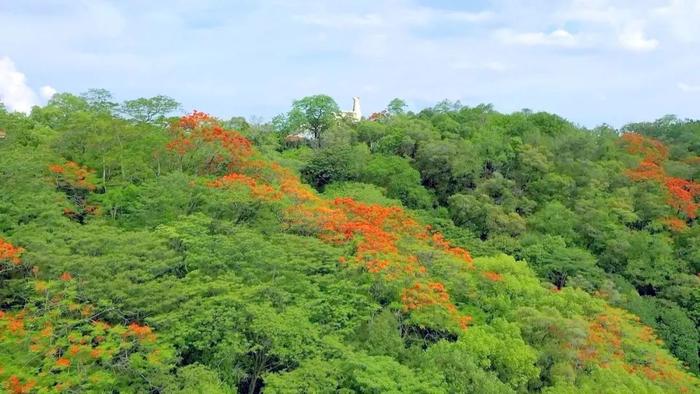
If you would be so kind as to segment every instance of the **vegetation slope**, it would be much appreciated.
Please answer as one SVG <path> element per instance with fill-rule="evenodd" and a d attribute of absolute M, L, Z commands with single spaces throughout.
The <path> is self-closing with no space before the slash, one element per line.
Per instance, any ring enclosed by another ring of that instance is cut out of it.
<path fill-rule="evenodd" d="M 471 108 L 445 103 L 417 114 L 405 113 L 400 101 L 358 125 L 335 118 L 333 104 L 322 96 L 296 102 L 293 110 L 268 125 L 252 126 L 237 118 L 224 122 L 198 112 L 179 118 L 164 117 L 175 105 L 161 98 L 135 100 L 118 107 L 105 91 L 93 91 L 81 97 L 61 93 L 28 116 L 0 111 L 0 126 L 8 135 L 0 143 L 0 383 L 7 392 L 361 392 L 612 392 L 699 392 L 697 347 L 699 232 L 696 222 L 698 141 L 690 123 L 641 124 L 621 138 L 613 129 L 582 130 L 553 115 L 525 113 L 502 115 L 485 106 Z M 302 125 L 316 125 L 319 139 L 310 142 L 288 137 Z M 678 131 L 653 135 L 661 127 Z"/>

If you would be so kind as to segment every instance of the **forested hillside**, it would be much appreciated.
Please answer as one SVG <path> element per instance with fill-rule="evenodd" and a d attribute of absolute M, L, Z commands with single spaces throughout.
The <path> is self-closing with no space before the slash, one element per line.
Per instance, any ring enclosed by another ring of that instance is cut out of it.
<path fill-rule="evenodd" d="M 197 111 L 175 118 L 179 104 L 165 96 L 115 103 L 107 91 L 94 90 L 79 96 L 63 93 L 26 115 L 0 110 L 0 389 L 12 393 L 79 392 L 167 393 L 386 393 L 581 393 L 633 393 L 700 392 L 700 224 L 700 122 L 667 117 L 650 123 L 635 123 L 618 130 L 604 126 L 589 131 L 552 114 L 526 111 L 503 115 L 487 105 L 468 107 L 447 101 L 414 114 L 397 98 L 384 111 L 358 122 L 343 118 L 330 96 L 314 96 L 295 101 L 290 111 L 265 124 L 249 124 L 244 118 L 218 119 Z"/>

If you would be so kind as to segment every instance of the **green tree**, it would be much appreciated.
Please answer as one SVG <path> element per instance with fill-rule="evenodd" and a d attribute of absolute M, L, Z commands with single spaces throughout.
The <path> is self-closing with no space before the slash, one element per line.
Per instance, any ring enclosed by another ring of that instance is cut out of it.
<path fill-rule="evenodd" d="M 88 104 L 92 110 L 99 112 L 103 112 L 111 114 L 117 109 L 118 105 L 117 103 L 113 101 L 113 97 L 112 93 L 105 89 L 90 89 L 86 92 L 81 94 L 80 97 L 84 99 Z"/>
<path fill-rule="evenodd" d="M 398 98 L 395 98 L 391 100 L 387 106 L 387 112 L 391 115 L 400 115 L 404 114 L 406 109 L 407 105 L 405 101 Z"/>
<path fill-rule="evenodd" d="M 432 204 L 432 198 L 428 191 L 421 184 L 420 174 L 416 169 L 412 168 L 407 160 L 397 156 L 377 155 L 373 155 L 367 163 L 362 169 L 359 175 L 360 180 L 367 183 L 372 183 L 386 188 L 388 197 L 399 199 L 408 207 L 413 208 L 430 208 Z"/>
<path fill-rule="evenodd" d="M 320 142 L 323 135 L 337 120 L 340 110 L 337 104 L 330 96 L 324 95 L 308 96 L 293 102 L 292 108 L 286 115 L 276 118 L 275 122 L 277 128 L 287 134 L 303 132 L 309 132 L 314 140 L 316 145 L 320 147 Z"/>
<path fill-rule="evenodd" d="M 123 102 L 119 110 L 130 118 L 138 122 L 161 122 L 168 115 L 181 109 L 181 105 L 175 100 L 167 96 L 161 95 L 148 98 L 140 98 L 133 100 L 128 100 Z"/>
<path fill-rule="evenodd" d="M 360 146 L 352 148 L 348 147 L 342 147 L 319 150 L 309 163 L 301 169 L 301 175 L 304 180 L 319 190 L 323 190 L 326 185 L 333 182 L 353 180 L 357 179 L 360 169 L 364 164 L 369 153 Z"/>

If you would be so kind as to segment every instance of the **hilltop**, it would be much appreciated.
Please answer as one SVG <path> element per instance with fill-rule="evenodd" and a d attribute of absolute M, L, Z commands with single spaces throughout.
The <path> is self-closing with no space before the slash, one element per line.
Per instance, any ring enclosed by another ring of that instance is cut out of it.
<path fill-rule="evenodd" d="M 250 125 L 243 119 L 220 120 L 198 111 L 177 118 L 144 110 L 120 113 L 107 96 L 61 94 L 27 116 L 0 110 L 0 177 L 0 385 L 9 392 L 95 391 L 184 393 L 201 392 L 406 392 L 429 393 L 468 392 L 700 392 L 698 351 L 700 231 L 697 221 L 700 168 L 699 122 L 670 119 L 630 125 L 623 130 L 584 130 L 554 115 L 542 113 L 499 114 L 487 105 L 471 108 L 446 102 L 417 114 L 405 112 L 401 101 L 393 101 L 385 111 L 358 122 L 333 116 L 338 107 L 321 97 L 323 111 L 302 111 L 300 103 L 268 125 Z M 289 141 L 286 137 L 312 125 L 318 139 Z"/>

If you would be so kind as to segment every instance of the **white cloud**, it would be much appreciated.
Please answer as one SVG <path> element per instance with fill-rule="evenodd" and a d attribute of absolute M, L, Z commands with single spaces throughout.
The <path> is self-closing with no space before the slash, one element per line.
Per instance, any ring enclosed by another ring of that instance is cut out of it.
<path fill-rule="evenodd" d="M 51 99 L 57 92 L 58 91 L 54 88 L 48 85 L 40 87 L 40 93 L 41 97 L 47 100 Z"/>
<path fill-rule="evenodd" d="M 476 62 L 465 60 L 459 60 L 448 63 L 451 68 L 455 70 L 486 70 L 496 72 L 501 72 L 506 71 L 509 67 L 505 64 L 501 62 L 497 61 L 481 62 Z"/>
<path fill-rule="evenodd" d="M 491 19 L 494 17 L 494 13 L 489 11 L 475 12 L 446 11 L 442 12 L 436 12 L 436 19 L 443 18 L 449 20 L 465 22 L 473 23 L 486 21 Z"/>
<path fill-rule="evenodd" d="M 295 15 L 295 19 L 305 24 L 338 29 L 363 28 L 396 28 L 407 29 L 413 27 L 436 25 L 442 23 L 478 23 L 492 19 L 495 14 L 490 11 L 470 12 L 445 10 L 429 7 L 416 6 L 407 2 L 393 2 L 390 6 L 372 5 L 372 12 L 367 13 L 355 12 L 335 12 L 331 9 L 317 10 Z"/>
<path fill-rule="evenodd" d="M 650 51 L 656 49 L 659 45 L 659 41 L 655 39 L 646 38 L 641 24 L 637 23 L 633 23 L 624 28 L 618 37 L 619 42 L 622 47 L 629 50 L 642 52 L 645 51 Z"/>
<path fill-rule="evenodd" d="M 382 58 L 386 55 L 388 50 L 390 47 L 390 38 L 387 34 L 381 33 L 370 34 L 362 35 L 358 37 L 351 47 L 352 53 L 362 56 Z"/>
<path fill-rule="evenodd" d="M 597 47 L 603 47 L 613 39 L 617 41 L 619 48 L 637 52 L 652 51 L 660 46 L 659 40 L 648 36 L 646 28 L 650 26 L 653 35 L 659 35 L 659 26 L 669 26 L 676 31 L 680 29 L 677 25 L 685 25 L 692 20 L 692 25 L 697 26 L 697 20 L 700 15 L 692 16 L 693 12 L 688 5 L 686 0 L 672 0 L 666 7 L 654 8 L 647 2 L 640 0 L 628 1 L 590 0 L 575 0 L 566 5 L 564 9 L 554 14 L 560 24 L 572 21 L 581 23 L 582 28 L 594 34 Z M 690 0 L 695 1 L 700 5 L 700 1 Z"/>
<path fill-rule="evenodd" d="M 124 31 L 126 22 L 124 17 L 116 6 L 106 1 L 90 0 L 92 1 L 82 0 L 77 7 L 82 12 L 81 22 L 87 21 L 96 34 L 113 38 L 119 37 Z"/>
<path fill-rule="evenodd" d="M 680 81 L 677 85 L 680 90 L 684 92 L 700 92 L 700 85 L 692 85 L 681 82 Z"/>
<path fill-rule="evenodd" d="M 557 17 L 563 20 L 569 20 L 580 21 L 590 23 L 597 23 L 615 25 L 619 23 L 625 16 L 621 10 L 609 4 L 607 0 L 574 0 L 564 6 L 564 9 L 555 13 Z"/>
<path fill-rule="evenodd" d="M 50 99 L 53 95 L 57 93 L 56 89 L 48 85 L 42 86 L 39 90 L 39 96 L 27 83 L 25 74 L 19 71 L 13 61 L 8 57 L 0 57 L 0 102 L 4 104 L 9 110 L 18 112 L 29 113 L 33 107 L 39 104 L 38 96 L 46 100 Z"/>
<path fill-rule="evenodd" d="M 466 26 L 471 26 L 492 19 L 495 14 L 490 11 L 467 12 L 415 5 L 412 0 L 398 0 L 386 2 L 353 3 L 354 7 L 338 5 L 310 6 L 306 3 L 291 7 L 292 19 L 296 22 L 316 30 L 315 41 L 322 49 L 337 48 L 337 43 L 341 43 L 351 54 L 365 58 L 386 59 L 392 50 L 403 47 L 415 52 L 432 46 L 439 40 L 421 39 L 421 34 L 432 29 L 440 30 L 446 25 L 458 30 Z"/>
<path fill-rule="evenodd" d="M 499 72 L 504 71 L 508 69 L 508 66 L 503 63 L 496 61 L 492 61 L 484 64 L 484 68 L 493 71 L 497 71 Z"/>
<path fill-rule="evenodd" d="M 700 41 L 700 12 L 700 1 L 696 0 L 672 0 L 663 7 L 655 8 L 654 15 L 667 24 L 675 38 L 683 42 L 696 42 Z"/>
<path fill-rule="evenodd" d="M 330 28 L 329 27 L 340 29 L 375 26 L 380 26 L 384 23 L 382 17 L 376 14 L 366 14 L 362 15 L 346 14 L 336 14 L 332 15 L 328 14 L 307 14 L 298 16 L 295 18 L 306 24 Z"/>
<path fill-rule="evenodd" d="M 562 29 L 558 29 L 549 33 L 537 32 L 515 33 L 510 30 L 501 30 L 498 34 L 502 41 L 512 44 L 516 44 L 530 46 L 557 46 L 570 47 L 578 45 L 578 38 L 567 31 Z"/>
<path fill-rule="evenodd" d="M 26 79 L 25 75 L 17 70 L 13 61 L 7 57 L 2 57 L 0 60 L 0 101 L 9 109 L 13 111 L 23 112 L 27 113 L 31 111 L 32 106 L 36 105 L 36 95 L 30 87 L 26 83 Z"/>

